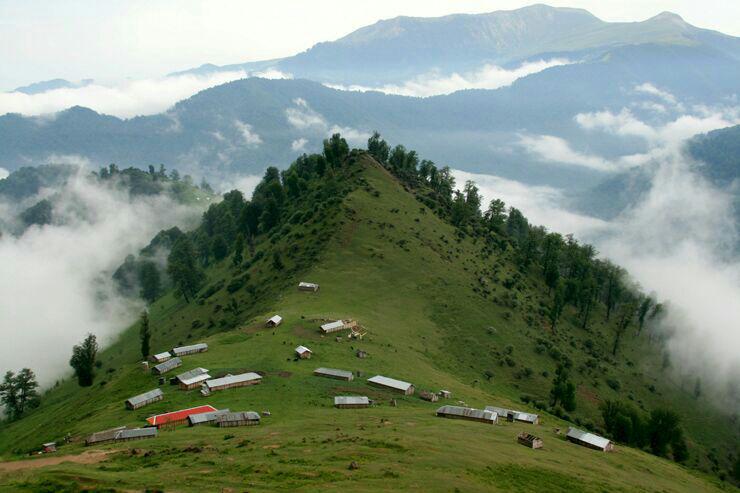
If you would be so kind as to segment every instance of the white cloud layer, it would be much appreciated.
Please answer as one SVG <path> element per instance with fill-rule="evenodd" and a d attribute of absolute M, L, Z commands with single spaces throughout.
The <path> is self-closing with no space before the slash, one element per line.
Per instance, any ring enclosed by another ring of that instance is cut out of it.
<path fill-rule="evenodd" d="M 94 333 L 103 345 L 110 343 L 120 331 L 134 321 L 142 307 L 120 298 L 116 293 L 110 276 L 127 254 L 139 251 L 160 229 L 191 224 L 200 217 L 201 208 L 182 206 L 163 196 L 139 197 L 133 203 L 125 193 L 92 183 L 80 174 L 61 190 L 54 211 L 56 224 L 29 228 L 20 238 L 5 234 L 0 240 L 0 336 L 7 343 L 0 346 L 0 372 L 28 367 L 36 371 L 41 385 L 49 385 L 64 372 L 70 371 L 68 362 L 73 344 L 79 343 L 89 331 Z M 7 214 L 9 209 L 0 208 L 0 214 Z"/>
<path fill-rule="evenodd" d="M 0 167 L 0 180 L 6 178 L 8 175 L 9 177 L 9 172 L 4 168 Z"/>
<path fill-rule="evenodd" d="M 371 133 L 347 126 L 343 126 L 335 124 L 330 124 L 322 114 L 313 109 L 305 99 L 301 98 L 297 98 L 293 100 L 293 105 L 285 110 L 286 119 L 291 126 L 300 131 L 309 133 L 313 136 L 326 137 L 339 132 L 350 144 L 355 146 L 365 144 Z M 308 141 L 304 136 L 293 141 L 291 145 L 293 150 L 300 150 L 304 148 Z"/>
<path fill-rule="evenodd" d="M 463 73 L 442 74 L 438 72 L 433 72 L 420 75 L 401 84 L 391 84 L 375 87 L 356 85 L 347 86 L 335 84 L 325 84 L 336 89 L 362 92 L 369 91 L 376 91 L 390 94 L 419 97 L 425 97 L 448 94 L 465 89 L 496 89 L 510 85 L 518 79 L 556 66 L 571 64 L 570 60 L 558 58 L 525 63 L 514 69 L 507 69 L 496 65 L 486 64 L 479 69 L 474 71 Z"/>
<path fill-rule="evenodd" d="M 126 118 L 163 112 L 179 101 L 187 98 L 203 90 L 235 80 L 251 76 L 269 78 L 290 78 L 289 74 L 271 70 L 257 73 L 248 73 L 244 71 L 220 72 L 204 75 L 187 74 L 151 79 L 128 80 L 114 85 L 104 85 L 93 83 L 82 87 L 57 89 L 35 94 L 28 94 L 17 92 L 0 93 L 0 114 L 11 113 L 19 113 L 32 116 L 54 113 L 76 105 L 87 107 L 101 113 Z"/>

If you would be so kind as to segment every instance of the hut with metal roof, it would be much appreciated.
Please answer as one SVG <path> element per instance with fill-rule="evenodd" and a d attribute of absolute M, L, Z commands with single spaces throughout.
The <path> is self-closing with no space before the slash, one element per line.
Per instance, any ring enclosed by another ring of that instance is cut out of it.
<path fill-rule="evenodd" d="M 130 398 L 125 401 L 125 404 L 128 409 L 133 410 L 137 409 L 152 403 L 159 401 L 163 399 L 164 395 L 161 389 L 157 388 Z"/>
<path fill-rule="evenodd" d="M 374 386 L 379 387 L 408 395 L 413 395 L 415 389 L 413 384 L 403 381 L 379 375 L 372 377 L 367 380 L 368 383 Z"/>
<path fill-rule="evenodd" d="M 299 282 L 298 289 L 299 291 L 316 292 L 319 290 L 319 285 L 315 283 L 307 282 Z"/>
<path fill-rule="evenodd" d="M 151 360 L 156 363 L 162 363 L 172 358 L 172 356 L 170 352 L 166 351 L 166 352 L 159 353 L 151 356 Z"/>
<path fill-rule="evenodd" d="M 442 398 L 446 399 L 451 397 L 452 393 L 450 391 L 446 390 L 440 390 L 439 392 L 439 396 Z"/>
<path fill-rule="evenodd" d="M 265 323 L 266 327 L 271 328 L 279 326 L 282 322 L 283 318 L 279 315 L 275 315 L 270 318 Z"/>
<path fill-rule="evenodd" d="M 569 427 L 566 435 L 566 439 L 572 442 L 588 448 L 604 451 L 612 451 L 614 447 L 612 442 L 608 439 L 589 432 L 588 432 L 571 427 Z"/>
<path fill-rule="evenodd" d="M 361 408 L 365 408 L 369 407 L 370 403 L 368 396 L 334 396 L 334 407 L 342 409 Z"/>
<path fill-rule="evenodd" d="M 320 329 L 323 334 L 327 334 L 344 330 L 348 330 L 357 327 L 357 322 L 353 320 L 336 320 L 338 321 L 329 322 L 321 325 Z"/>
<path fill-rule="evenodd" d="M 52 453 L 57 451 L 56 442 L 48 442 L 43 444 L 42 445 L 42 452 L 45 453 Z"/>
<path fill-rule="evenodd" d="M 203 384 L 208 393 L 215 391 L 258 384 L 261 382 L 262 378 L 259 374 L 252 372 L 235 375 L 229 375 L 219 378 L 208 380 Z"/>
<path fill-rule="evenodd" d="M 308 348 L 304 346 L 301 345 L 295 348 L 295 352 L 300 359 L 310 359 L 312 355 L 312 351 Z"/>
<path fill-rule="evenodd" d="M 228 408 L 215 411 L 193 414 L 192 414 L 187 417 L 187 422 L 189 427 L 207 424 L 215 424 L 218 417 L 231 411 Z"/>
<path fill-rule="evenodd" d="M 147 418 L 146 420 L 149 425 L 157 428 L 168 427 L 174 427 L 187 423 L 187 418 L 191 415 L 217 411 L 217 409 L 210 405 L 202 405 L 196 407 L 160 414 Z"/>
<path fill-rule="evenodd" d="M 154 438 L 157 436 L 158 432 L 157 428 L 151 427 L 145 428 L 124 429 L 118 432 L 115 437 L 113 441 L 127 441 Z"/>
<path fill-rule="evenodd" d="M 438 394 L 433 392 L 427 391 L 420 391 L 419 394 L 420 398 L 427 401 L 432 402 L 437 402 L 439 398 Z"/>
<path fill-rule="evenodd" d="M 176 357 L 154 366 L 151 370 L 153 374 L 161 375 L 170 371 L 182 365 L 182 360 L 178 357 Z"/>
<path fill-rule="evenodd" d="M 466 407 L 445 405 L 436 410 L 436 416 L 457 419 L 462 419 L 476 421 L 491 424 L 496 424 L 498 421 L 498 417 L 495 412 L 477 409 Z"/>
<path fill-rule="evenodd" d="M 172 348 L 171 353 L 175 356 L 182 356 L 204 352 L 208 351 L 208 345 L 205 343 L 200 343 L 191 345 Z"/>
<path fill-rule="evenodd" d="M 543 441 L 542 439 L 531 434 L 524 432 L 520 432 L 517 437 L 517 442 L 522 445 L 526 446 L 533 449 L 539 449 L 543 447 Z"/>
<path fill-rule="evenodd" d="M 114 441 L 118 433 L 127 428 L 125 426 L 118 427 L 94 433 L 87 437 L 84 444 L 88 446 L 91 445 L 108 443 Z"/>
<path fill-rule="evenodd" d="M 486 406 L 485 410 L 496 412 L 500 417 L 505 419 L 510 422 L 517 421 L 532 424 L 539 424 L 539 416 L 536 414 L 530 413 L 492 406 Z"/>
<path fill-rule="evenodd" d="M 312 373 L 316 376 L 324 377 L 347 381 L 351 381 L 355 378 L 352 372 L 338 369 L 326 368 L 318 368 Z"/>
<path fill-rule="evenodd" d="M 260 424 L 260 417 L 259 413 L 252 411 L 246 412 L 231 412 L 220 415 L 216 421 L 217 426 L 222 427 L 251 426 Z"/>
<path fill-rule="evenodd" d="M 177 375 L 174 379 L 179 388 L 183 390 L 189 390 L 199 388 L 206 380 L 211 379 L 207 369 L 199 367 Z"/>

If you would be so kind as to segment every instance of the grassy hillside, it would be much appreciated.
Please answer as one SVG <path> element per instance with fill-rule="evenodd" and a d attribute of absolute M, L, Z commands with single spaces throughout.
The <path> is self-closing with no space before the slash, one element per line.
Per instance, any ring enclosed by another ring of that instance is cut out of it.
<path fill-rule="evenodd" d="M 441 403 L 428 403 L 415 396 L 398 396 L 367 386 L 364 379 L 378 373 L 413 382 L 419 390 L 451 389 L 454 398 L 474 407 L 497 404 L 525 409 L 522 394 L 546 401 L 555 364 L 550 351 L 539 352 L 537 345 L 557 347 L 572 359 L 574 369 L 587 365 L 586 344 L 592 354 L 606 354 L 612 339 L 609 326 L 595 323 L 588 333 L 578 328 L 567 311 L 556 336 L 545 327 L 537 309 L 547 301 L 547 290 L 538 278 L 518 274 L 509 251 L 495 254 L 472 236 L 459 234 L 364 153 L 336 177 L 344 185 L 310 215 L 303 215 L 257 243 L 253 259 L 243 269 L 233 267 L 230 258 L 208 266 L 206 286 L 190 304 L 170 293 L 150 306 L 154 351 L 165 350 L 176 344 L 201 341 L 209 343 L 209 352 L 185 357 L 182 371 L 202 365 L 214 374 L 247 370 L 263 372 L 265 380 L 258 386 L 216 392 L 207 398 L 164 385 L 165 400 L 135 411 L 124 410 L 125 398 L 156 387 L 156 378 L 140 369 L 136 325 L 102 354 L 103 366 L 94 387 L 81 389 L 69 379 L 45 395 L 42 406 L 21 420 L 0 427 L 0 453 L 8 460 L 20 459 L 25 451 L 71 432 L 74 442 L 60 447 L 58 454 L 79 454 L 84 448 L 80 441 L 90 432 L 119 425 L 141 426 L 149 415 L 208 403 L 222 409 L 271 411 L 259 427 L 222 429 L 205 427 L 161 431 L 157 439 L 95 447 L 116 452 L 98 464 L 64 464 L 0 474 L 0 488 L 24 491 L 79 489 L 206 491 L 334 490 L 521 491 L 715 491 L 732 487 L 672 462 L 621 445 L 609 455 L 572 445 L 553 431 L 569 424 L 545 412 L 541 426 L 505 423 L 497 426 L 434 417 L 434 411 Z M 628 396 L 647 409 L 664 402 L 680 411 L 691 442 L 693 461 L 705 455 L 711 442 L 724 454 L 738 441 L 723 416 L 703 406 L 661 375 L 659 351 L 642 340 L 628 337 L 618 362 L 604 356 L 594 371 L 572 372 L 578 384 L 578 409 L 571 418 L 598 426 L 597 404 L 601 399 Z M 321 319 L 354 318 L 369 332 L 363 341 L 323 337 L 317 332 Z M 334 410 L 332 396 L 351 393 L 370 396 L 380 403 L 370 409 Z M 319 365 L 361 372 L 362 376 L 349 383 L 311 376 Z M 545 439 L 545 450 L 533 451 L 516 444 L 516 434 L 525 429 Z M 300 343 L 314 350 L 314 359 L 294 361 L 292 349 Z M 300 279 L 320 283 L 319 293 L 300 293 L 294 288 Z M 276 329 L 263 328 L 263 321 L 277 312 L 286 320 Z M 285 267 L 276 271 L 272 255 L 279 251 Z M 605 383 L 607 377 L 620 380 L 618 392 Z M 354 356 L 358 347 L 370 353 L 366 360 Z M 347 468 L 354 459 L 360 469 Z M 388 404 L 396 396 L 397 408 Z"/>

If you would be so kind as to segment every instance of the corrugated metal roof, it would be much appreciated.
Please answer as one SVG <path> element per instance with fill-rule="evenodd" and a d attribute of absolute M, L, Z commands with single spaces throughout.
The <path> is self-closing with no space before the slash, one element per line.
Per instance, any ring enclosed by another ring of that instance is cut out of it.
<path fill-rule="evenodd" d="M 223 377 L 206 381 L 205 383 L 208 388 L 221 387 L 219 386 L 229 385 L 254 380 L 261 380 L 262 377 L 259 374 L 252 372 L 242 374 L 234 375 L 230 375 Z"/>
<path fill-rule="evenodd" d="M 301 345 L 297 347 L 296 346 L 295 351 L 299 354 L 301 354 L 307 352 L 312 353 L 312 351 L 308 348 L 304 346 Z"/>
<path fill-rule="evenodd" d="M 156 354 L 152 357 L 157 361 L 161 361 L 165 359 L 170 358 L 172 355 L 168 352 L 163 352 L 161 353 Z"/>
<path fill-rule="evenodd" d="M 353 379 L 353 374 L 351 371 L 347 371 L 338 369 L 326 368 L 317 368 L 314 372 L 314 374 L 332 376 L 349 379 Z"/>
<path fill-rule="evenodd" d="M 127 399 L 127 402 L 134 406 L 140 403 L 145 402 L 158 397 L 163 396 L 163 393 L 161 389 L 157 388 L 158 389 L 151 390 L 142 394 Z"/>
<path fill-rule="evenodd" d="M 307 282 L 299 282 L 299 287 L 314 288 L 318 288 L 319 285 L 315 283 Z"/>
<path fill-rule="evenodd" d="M 369 405 L 369 398 L 366 396 L 335 396 L 334 401 L 335 406 L 338 405 Z"/>
<path fill-rule="evenodd" d="M 383 376 L 377 375 L 372 377 L 367 380 L 368 382 L 384 386 L 393 388 L 404 391 L 408 390 L 409 388 L 413 386 L 411 383 L 406 382 Z"/>
<path fill-rule="evenodd" d="M 153 369 L 160 373 L 165 373 L 181 365 L 183 361 L 178 357 L 176 357 L 154 366 Z"/>
<path fill-rule="evenodd" d="M 569 427 L 568 431 L 566 436 L 593 445 L 602 449 L 606 448 L 610 442 L 610 440 L 600 436 L 581 430 L 575 428 Z"/>
<path fill-rule="evenodd" d="M 116 434 L 115 440 L 120 440 L 132 438 L 152 437 L 157 436 L 158 429 L 152 427 L 143 428 L 127 429 L 122 430 Z"/>
<path fill-rule="evenodd" d="M 465 407 L 445 405 L 439 408 L 436 412 L 439 415 L 447 415 L 486 420 L 494 422 L 496 421 L 498 416 L 496 412 L 487 410 L 483 410 Z"/>
<path fill-rule="evenodd" d="M 214 422 L 216 418 L 222 415 L 230 412 L 229 408 L 220 410 L 189 415 L 188 419 L 192 425 Z"/>
<path fill-rule="evenodd" d="M 181 381 L 193 378 L 208 373 L 208 370 L 204 368 L 198 367 L 182 373 L 177 375 L 175 378 Z"/>
<path fill-rule="evenodd" d="M 184 354 L 191 352 L 198 351 L 198 352 L 207 350 L 209 346 L 205 343 L 199 343 L 197 344 L 191 345 L 173 348 L 171 352 L 175 355 L 179 355 Z"/>
<path fill-rule="evenodd" d="M 225 413 L 218 417 L 218 422 L 248 421 L 260 421 L 260 416 L 257 412 L 251 411 L 246 412 L 233 412 Z"/>
<path fill-rule="evenodd" d="M 333 322 L 332 322 L 321 325 L 320 328 L 325 332 L 333 330 L 338 328 L 342 328 L 344 326 L 344 322 L 342 320 L 338 320 Z"/>
<path fill-rule="evenodd" d="M 106 441 L 115 439 L 116 435 L 122 430 L 126 429 L 126 425 L 118 427 L 93 433 L 86 440 L 86 444 L 93 444 L 102 441 Z"/>
<path fill-rule="evenodd" d="M 274 316 L 267 320 L 267 322 L 271 322 L 276 325 L 280 324 L 282 320 L 282 317 L 279 315 L 274 315 Z"/>
<path fill-rule="evenodd" d="M 149 417 L 145 420 L 151 425 L 160 425 L 175 421 L 179 421 L 185 419 L 192 414 L 197 414 L 207 412 L 212 412 L 217 410 L 216 408 L 210 405 L 203 405 L 195 407 L 171 412 L 169 412 Z"/>
<path fill-rule="evenodd" d="M 496 412 L 500 416 L 503 418 L 507 417 L 508 413 L 513 413 L 514 416 L 514 420 L 527 422 L 532 423 L 536 422 L 538 418 L 537 414 L 530 413 L 492 406 L 486 406 L 485 410 Z"/>
<path fill-rule="evenodd" d="M 204 382 L 212 378 L 208 373 L 202 374 L 185 379 L 181 379 L 179 380 L 181 384 L 188 386 L 196 384 L 200 382 Z"/>

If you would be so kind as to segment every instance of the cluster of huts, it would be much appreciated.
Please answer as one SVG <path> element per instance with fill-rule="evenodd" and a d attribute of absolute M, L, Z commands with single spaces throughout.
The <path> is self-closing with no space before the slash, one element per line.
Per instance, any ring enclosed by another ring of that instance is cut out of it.
<path fill-rule="evenodd" d="M 256 425 L 260 423 L 260 414 L 253 411 L 232 412 L 228 409 L 219 410 L 209 404 L 157 415 L 147 418 L 147 427 L 128 429 L 124 426 L 95 433 L 87 438 L 86 445 L 150 438 L 156 437 L 158 429 L 175 427 L 180 425 L 197 426 L 208 424 L 223 427 Z M 201 389 L 201 394 L 206 396 L 215 391 L 258 384 L 263 380 L 259 374 L 250 372 L 234 375 L 228 374 L 215 379 L 210 376 L 207 369 L 198 367 L 172 377 L 169 382 L 183 390 Z M 461 405 L 444 405 L 435 410 L 438 417 L 476 421 L 493 425 L 501 420 L 539 425 L 540 419 L 537 414 L 494 406 L 477 409 Z M 182 365 L 182 356 L 208 351 L 207 343 L 178 347 L 151 357 L 154 365 L 150 371 L 156 375 L 162 375 Z M 570 427 L 565 438 L 572 442 L 589 448 L 606 451 L 614 450 L 612 442 L 600 436 Z M 405 395 L 415 395 L 415 386 L 408 382 L 380 375 L 376 375 L 367 379 L 369 385 Z M 334 407 L 341 409 L 369 408 L 374 402 L 366 396 L 356 395 L 334 396 Z M 164 395 L 161 389 L 157 388 L 125 400 L 125 404 L 128 409 L 134 410 L 163 399 Z M 351 382 L 356 377 L 351 371 L 322 367 L 314 370 L 315 376 Z M 324 335 L 344 330 L 355 330 L 358 322 L 351 320 L 339 320 L 322 324 L 319 331 Z M 532 449 L 543 448 L 543 440 L 530 433 L 522 432 L 517 435 L 517 442 Z M 418 393 L 421 399 L 431 402 L 451 398 L 451 393 L 445 389 L 435 392 L 423 390 Z M 313 353 L 307 346 L 300 345 L 294 349 L 298 359 L 310 359 Z M 318 292 L 318 283 L 301 282 L 298 287 L 299 291 Z M 265 327 L 272 328 L 279 326 L 284 319 L 279 315 L 274 315 L 265 322 Z M 55 443 L 44 444 L 45 449 L 55 449 Z"/>

